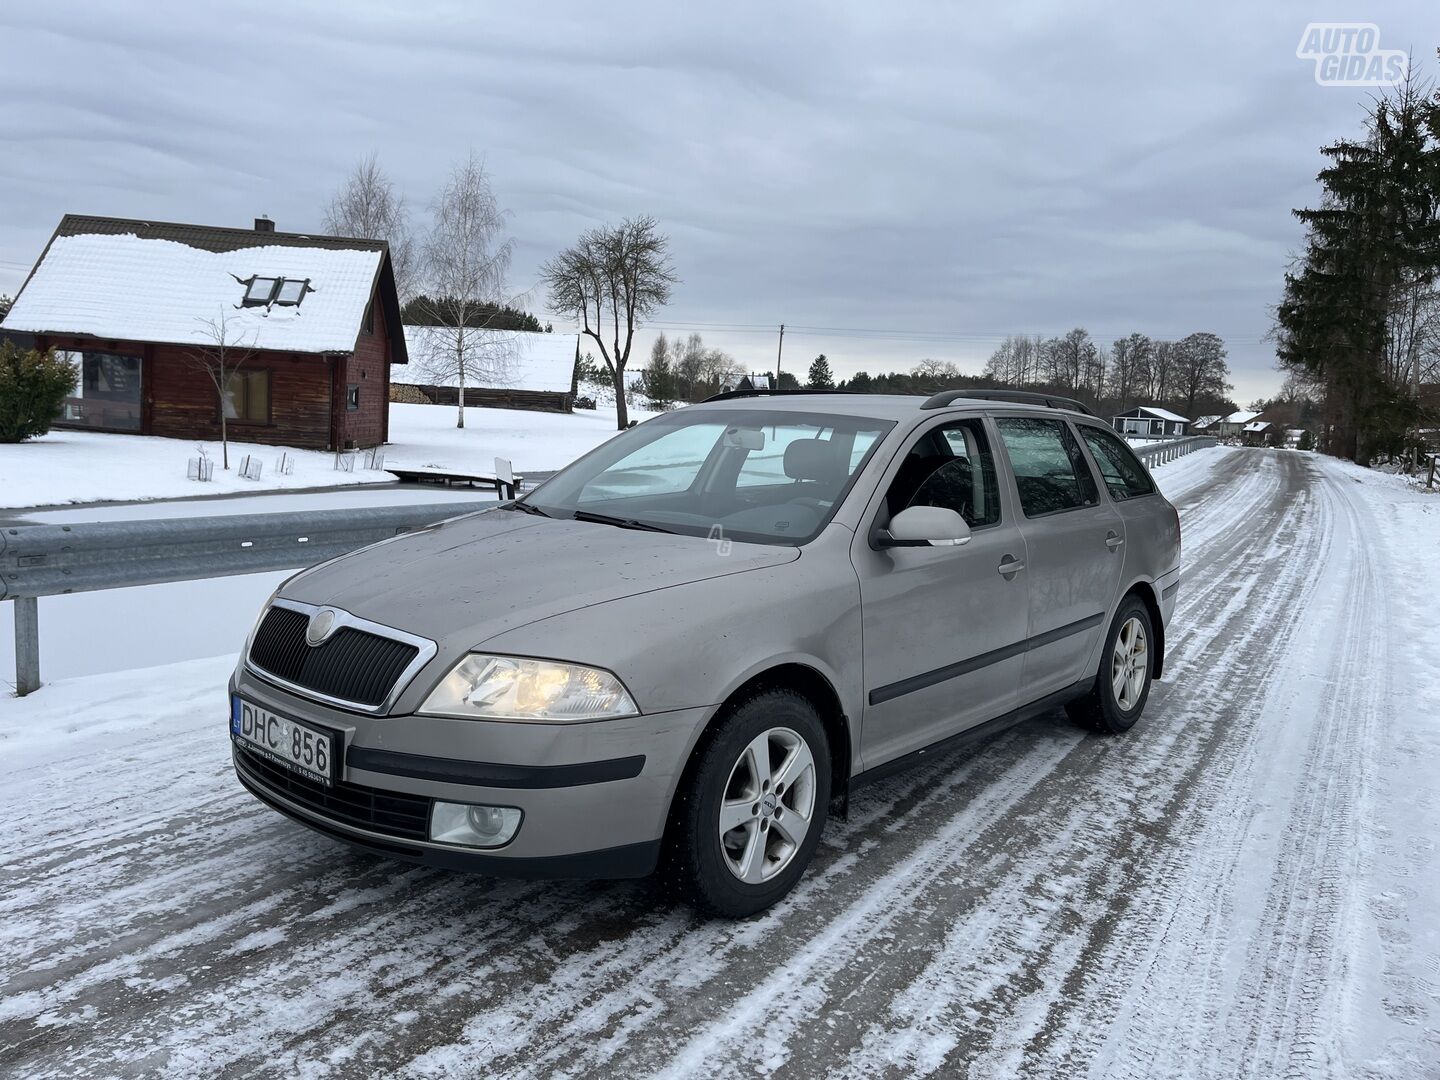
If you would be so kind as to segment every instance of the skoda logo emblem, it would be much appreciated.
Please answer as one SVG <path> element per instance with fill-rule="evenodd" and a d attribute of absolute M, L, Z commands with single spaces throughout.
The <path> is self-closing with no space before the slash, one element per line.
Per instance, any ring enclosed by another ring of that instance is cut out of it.
<path fill-rule="evenodd" d="M 321 645 L 331 636 L 335 629 L 337 621 L 337 612 L 331 608 L 323 608 L 311 614 L 306 631 L 306 642 L 313 647 Z"/>

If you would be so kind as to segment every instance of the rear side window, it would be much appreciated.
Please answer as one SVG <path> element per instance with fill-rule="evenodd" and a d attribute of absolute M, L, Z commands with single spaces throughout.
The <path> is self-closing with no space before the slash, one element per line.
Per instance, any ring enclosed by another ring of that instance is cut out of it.
<path fill-rule="evenodd" d="M 1129 447 L 1120 439 L 1106 431 L 1086 425 L 1079 425 L 1079 429 L 1094 458 L 1112 498 L 1119 501 L 1151 494 L 1155 491 L 1154 484 Z"/>
<path fill-rule="evenodd" d="M 996 423 L 1012 464 L 1022 509 L 1027 518 L 1098 504 L 1098 489 L 1077 441 L 1064 421 L 1045 418 L 1012 417 L 998 419 Z"/>

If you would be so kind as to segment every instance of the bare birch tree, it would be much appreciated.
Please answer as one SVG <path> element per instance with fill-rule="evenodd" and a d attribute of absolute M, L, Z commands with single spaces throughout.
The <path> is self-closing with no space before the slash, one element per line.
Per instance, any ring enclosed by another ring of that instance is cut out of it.
<path fill-rule="evenodd" d="M 223 468 L 228 471 L 228 420 L 234 410 L 231 381 L 253 353 L 254 335 L 243 336 L 223 309 L 215 319 L 196 318 L 206 343 L 184 354 L 188 364 L 208 377 L 217 395 L 222 451 Z"/>
<path fill-rule="evenodd" d="M 493 334 L 489 322 L 506 304 L 505 288 L 513 251 L 513 239 L 503 236 L 506 213 L 499 206 L 483 162 L 473 153 L 456 165 L 435 203 L 433 225 L 424 249 L 427 285 L 424 310 L 432 345 L 423 361 L 427 370 L 453 378 L 459 390 L 457 428 L 465 427 L 465 392 L 468 381 L 491 374 L 504 365 L 506 350 L 514 348 L 513 335 Z"/>
<path fill-rule="evenodd" d="M 616 395 L 617 425 L 621 430 L 628 426 L 625 375 L 635 332 L 641 321 L 668 301 L 672 287 L 677 281 L 668 256 L 668 238 L 659 232 L 656 221 L 647 215 L 621 221 L 620 225 L 595 227 L 583 233 L 575 245 L 552 258 L 542 268 L 540 276 L 549 289 L 551 311 L 578 319 L 583 334 L 593 339 L 611 376 Z"/>
<path fill-rule="evenodd" d="M 373 152 L 358 162 L 345 182 L 334 194 L 324 213 L 323 227 L 331 235 L 387 241 L 398 294 L 402 304 L 413 295 L 416 257 L 414 241 L 409 229 L 408 213 L 404 198 L 378 163 L 378 155 Z"/>

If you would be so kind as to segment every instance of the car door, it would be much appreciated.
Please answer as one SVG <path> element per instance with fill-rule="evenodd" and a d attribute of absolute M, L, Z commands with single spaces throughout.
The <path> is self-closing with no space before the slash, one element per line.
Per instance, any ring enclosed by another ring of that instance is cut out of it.
<path fill-rule="evenodd" d="M 1097 424 L 1074 423 L 1124 526 L 1124 583 L 1146 578 L 1153 582 L 1175 569 L 1179 559 L 1179 531 L 1177 515 L 1160 494 L 1152 478 L 1127 444 L 1110 430 Z"/>
<path fill-rule="evenodd" d="M 1025 704 L 1068 687 L 1092 673 L 1085 669 L 1106 629 L 1104 623 L 1121 580 L 1125 524 L 1108 499 L 1103 498 L 1071 425 L 1061 416 L 995 414 L 994 420 L 1020 508 L 1020 527 L 1027 551 L 1025 574 L 1029 580 L 1029 624 L 1022 682 Z"/>
<path fill-rule="evenodd" d="M 1027 580 L 1016 568 L 1027 558 L 1014 507 L 999 480 L 993 437 L 982 417 L 936 423 L 918 434 L 890 466 L 869 508 L 851 552 L 861 591 L 866 706 L 861 729 L 861 750 L 866 768 L 878 765 L 1009 711 L 1017 701 L 1028 617 Z M 960 513 L 972 530 L 970 542 L 960 547 L 875 547 L 875 534 L 894 514 L 910 505 L 946 506 Z"/>

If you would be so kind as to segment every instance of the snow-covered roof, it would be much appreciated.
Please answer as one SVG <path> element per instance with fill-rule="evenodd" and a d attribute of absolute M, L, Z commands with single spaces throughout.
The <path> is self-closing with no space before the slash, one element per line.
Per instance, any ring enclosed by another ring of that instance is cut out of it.
<path fill-rule="evenodd" d="M 385 255 L 383 243 L 193 226 L 174 226 L 66 216 L 5 319 L 6 330 L 200 346 L 214 343 L 214 333 L 205 323 L 225 317 L 227 338 L 248 348 L 312 353 L 353 351 Z M 246 281 L 257 276 L 309 281 L 310 289 L 297 306 L 242 306 Z"/>
<path fill-rule="evenodd" d="M 578 335 L 574 334 L 465 329 L 466 386 L 481 389 L 504 389 L 559 393 L 571 392 Z M 408 324 L 403 328 L 411 363 L 391 368 L 391 382 L 399 384 L 441 386 L 457 386 L 456 331 L 449 328 Z"/>
<path fill-rule="evenodd" d="M 1271 426 L 1270 422 L 1266 421 L 1259 421 L 1245 424 L 1243 431 L 1252 433 L 1262 431 Z"/>
<path fill-rule="evenodd" d="M 1222 422 L 1233 424 L 1246 424 L 1252 420 L 1260 414 L 1256 411 L 1238 410 L 1225 417 Z"/>
<path fill-rule="evenodd" d="M 1197 429 L 1209 427 L 1220 421 L 1221 417 L 1218 415 L 1207 415 L 1199 418 L 1193 422 L 1192 426 Z"/>
<path fill-rule="evenodd" d="M 1134 411 L 1170 422 L 1189 423 L 1189 419 L 1162 408 L 1147 406 L 1137 406 Z"/>

